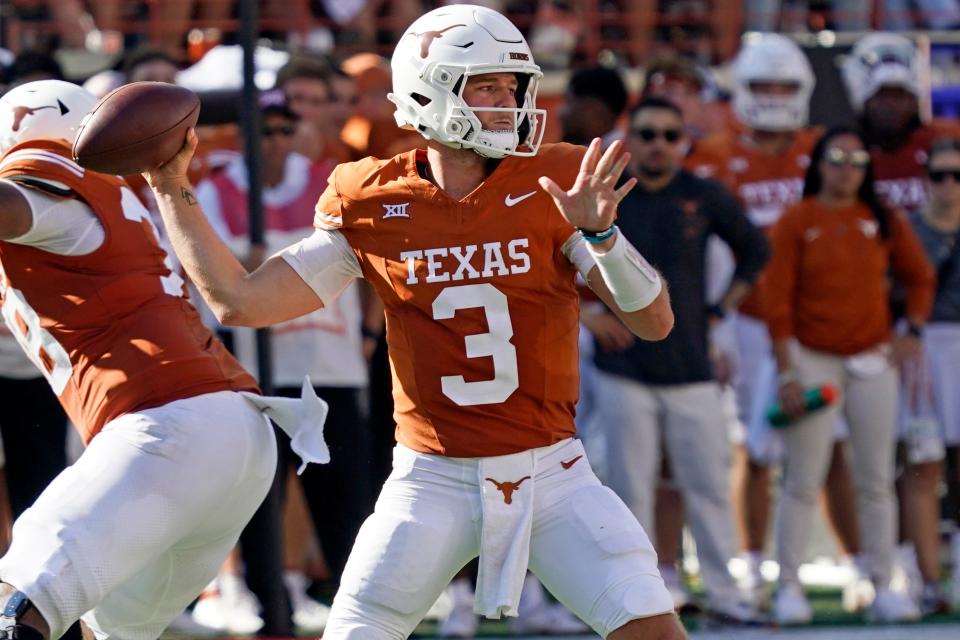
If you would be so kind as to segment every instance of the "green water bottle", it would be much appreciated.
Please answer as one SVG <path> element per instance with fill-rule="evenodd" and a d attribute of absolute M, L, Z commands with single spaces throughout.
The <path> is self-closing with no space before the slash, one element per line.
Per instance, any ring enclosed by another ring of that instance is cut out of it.
<path fill-rule="evenodd" d="M 810 388 L 805 390 L 804 395 L 804 400 L 805 414 L 812 412 L 832 404 L 837 400 L 838 394 L 837 390 L 833 385 L 827 384 Z M 788 426 L 792 423 L 793 419 L 784 413 L 778 402 L 767 411 L 767 418 L 772 427 L 781 428 Z"/>

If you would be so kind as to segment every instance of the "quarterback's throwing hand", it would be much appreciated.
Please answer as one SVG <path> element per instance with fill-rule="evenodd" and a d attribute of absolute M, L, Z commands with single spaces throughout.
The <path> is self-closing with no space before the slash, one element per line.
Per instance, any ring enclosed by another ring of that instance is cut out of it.
<path fill-rule="evenodd" d="M 618 204 L 636 184 L 636 178 L 631 178 L 618 188 L 614 188 L 630 158 L 630 154 L 623 151 L 623 141 L 616 141 L 600 156 L 600 138 L 595 138 L 589 146 L 582 160 L 579 173 L 573 186 L 566 191 L 550 178 L 545 176 L 539 179 L 539 184 L 553 199 L 564 218 L 575 227 L 589 231 L 602 231 L 607 229 L 615 222 Z"/>
<path fill-rule="evenodd" d="M 186 134 L 184 144 L 174 157 L 162 164 L 146 171 L 142 175 L 150 186 L 156 186 L 168 182 L 177 182 L 186 178 L 188 169 L 198 143 L 198 137 L 194 128 L 189 128 Z"/>

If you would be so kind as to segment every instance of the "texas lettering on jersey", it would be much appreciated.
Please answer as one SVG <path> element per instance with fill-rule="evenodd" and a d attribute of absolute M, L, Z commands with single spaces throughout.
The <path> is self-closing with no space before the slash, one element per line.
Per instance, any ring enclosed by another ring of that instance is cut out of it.
<path fill-rule="evenodd" d="M 786 153 L 774 157 L 760 152 L 742 131 L 721 132 L 702 141 L 688 159 L 686 163 L 690 169 L 699 175 L 717 180 L 725 184 L 743 203 L 748 216 L 754 224 L 764 227 L 774 224 L 787 206 L 799 201 L 802 197 L 803 183 L 813 146 L 820 132 L 814 128 L 797 131 L 794 141 Z"/>
<path fill-rule="evenodd" d="M 725 184 L 743 204 L 748 218 L 757 226 L 769 232 L 787 207 L 801 200 L 805 175 L 810 161 L 810 154 L 821 131 L 812 128 L 798 131 L 786 153 L 775 156 L 761 152 L 750 140 L 745 130 L 718 133 L 701 142 L 687 161 L 687 166 L 698 175 L 715 179 Z M 740 308 L 741 312 L 759 318 L 764 316 L 762 296 L 764 282 L 762 275 Z"/>
<path fill-rule="evenodd" d="M 406 284 L 416 284 L 422 280 L 428 283 L 469 280 L 527 273 L 530 269 L 530 258 L 525 250 L 530 244 L 528 238 L 519 238 L 508 241 L 505 246 L 501 241 L 488 242 L 481 245 L 473 244 L 465 246 L 442 247 L 400 252 L 400 260 L 407 264 L 408 272 Z"/>
<path fill-rule="evenodd" d="M 568 145 L 544 145 L 535 158 L 505 158 L 476 191 L 456 202 L 420 175 L 417 164 L 425 162 L 424 151 L 409 152 L 384 161 L 370 159 L 337 167 L 316 207 L 316 227 L 340 232 L 349 242 L 365 275 L 384 301 L 392 369 L 398 442 L 416 450 L 458 457 L 501 455 L 557 442 L 574 434 L 573 416 L 578 394 L 578 303 L 574 267 L 561 249 L 575 232 L 536 183 L 540 176 L 549 175 L 567 189 L 575 180 L 584 149 Z M 402 203 L 404 216 L 396 215 Z"/>
<path fill-rule="evenodd" d="M 935 120 L 916 129 L 905 142 L 896 149 L 885 150 L 877 146 L 870 147 L 874 170 L 876 191 L 885 201 L 897 208 L 910 212 L 917 212 L 927 203 L 928 195 L 925 184 L 926 173 L 927 153 L 931 145 L 940 137 L 960 137 L 960 126 L 951 121 Z"/>

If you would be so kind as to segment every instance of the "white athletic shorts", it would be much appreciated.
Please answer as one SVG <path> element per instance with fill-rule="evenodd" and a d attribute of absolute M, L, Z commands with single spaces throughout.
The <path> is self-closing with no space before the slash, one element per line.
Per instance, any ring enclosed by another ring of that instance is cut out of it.
<path fill-rule="evenodd" d="M 324 640 L 359 638 L 366 640 L 408 637 L 458 571 L 480 553 L 481 497 L 478 476 L 478 459 L 452 458 L 418 453 L 399 445 L 394 450 L 393 472 L 384 485 L 375 510 L 361 529 L 345 569 L 324 634 Z M 569 439 L 537 451 L 534 491 L 534 518 L 528 567 L 553 594 L 603 637 L 633 619 L 673 612 L 672 600 L 658 572 L 656 555 L 647 535 L 623 502 L 594 476 L 579 440 Z"/>
<path fill-rule="evenodd" d="M 934 388 L 934 399 L 936 412 L 941 424 L 944 440 L 947 446 L 960 446 L 960 323 L 929 323 L 924 330 L 924 342 Z"/>
<path fill-rule="evenodd" d="M 172 402 L 164 406 L 122 416 L 108 423 L 74 464 L 62 472 L 14 524 L 12 546 L 0 561 L 0 579 L 25 592 L 50 626 L 52 640 L 56 639 L 81 616 L 100 639 L 154 640 L 217 574 L 219 567 L 270 488 L 276 468 L 276 445 L 273 432 L 263 415 L 237 393 L 224 391 Z"/>
<path fill-rule="evenodd" d="M 960 323 L 930 323 L 925 327 L 923 340 L 927 365 L 929 369 L 929 380 L 932 387 L 932 411 L 938 424 L 939 432 L 943 444 L 950 447 L 960 445 Z M 898 419 L 898 439 L 906 441 L 907 437 L 906 421 L 908 412 L 905 406 L 907 401 L 903 388 Z M 904 377 L 904 385 L 909 378 Z"/>

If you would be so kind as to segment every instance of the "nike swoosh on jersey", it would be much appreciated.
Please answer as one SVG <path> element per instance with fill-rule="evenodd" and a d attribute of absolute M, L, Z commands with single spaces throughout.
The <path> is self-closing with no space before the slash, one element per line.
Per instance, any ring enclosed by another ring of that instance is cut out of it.
<path fill-rule="evenodd" d="M 535 191 L 513 198 L 509 193 L 505 197 L 505 204 L 507 207 L 511 207 L 532 196 L 536 194 L 536 191 Z"/>
<path fill-rule="evenodd" d="M 578 461 L 584 456 L 580 455 L 568 461 L 561 461 L 560 463 L 564 470 L 568 469 L 574 465 Z"/>

